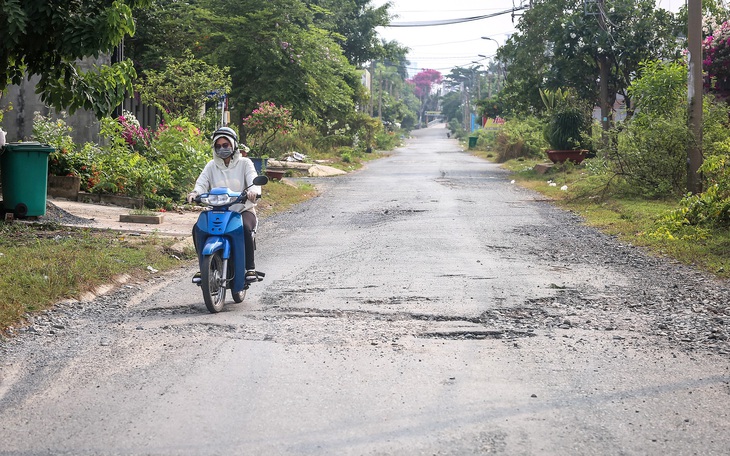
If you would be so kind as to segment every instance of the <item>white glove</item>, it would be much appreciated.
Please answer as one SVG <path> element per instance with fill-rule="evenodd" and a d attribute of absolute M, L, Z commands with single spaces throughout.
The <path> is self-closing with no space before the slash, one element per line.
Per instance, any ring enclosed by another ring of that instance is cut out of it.
<path fill-rule="evenodd" d="M 198 196 L 198 193 L 196 192 L 192 192 L 187 195 L 187 201 L 188 203 L 192 203 L 194 199 Z"/>
<path fill-rule="evenodd" d="M 258 194 L 255 192 L 251 190 L 250 189 L 247 193 L 247 198 L 250 202 L 255 203 L 258 197 Z"/>

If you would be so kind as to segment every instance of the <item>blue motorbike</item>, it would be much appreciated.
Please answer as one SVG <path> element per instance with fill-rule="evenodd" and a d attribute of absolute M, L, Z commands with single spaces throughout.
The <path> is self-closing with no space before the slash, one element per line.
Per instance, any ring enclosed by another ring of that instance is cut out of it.
<path fill-rule="evenodd" d="M 234 192 L 227 188 L 219 187 L 196 197 L 195 202 L 209 206 L 200 215 L 196 224 L 195 238 L 198 254 L 200 273 L 194 276 L 193 282 L 201 287 L 205 304 L 210 313 L 217 313 L 223 309 L 227 289 L 231 290 L 234 302 L 239 303 L 243 301 L 247 290 L 252 282 L 245 279 L 245 248 L 243 236 L 243 223 L 241 214 L 230 209 L 232 205 L 245 203 L 247 196 L 245 188 L 243 192 Z M 268 181 L 267 176 L 257 176 L 252 185 L 264 186 Z M 265 274 L 257 271 L 256 281 L 262 281 Z"/>

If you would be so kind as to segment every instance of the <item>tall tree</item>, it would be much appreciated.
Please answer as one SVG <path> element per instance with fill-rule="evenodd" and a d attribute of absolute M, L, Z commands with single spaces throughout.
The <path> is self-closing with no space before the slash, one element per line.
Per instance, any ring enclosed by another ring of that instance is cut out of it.
<path fill-rule="evenodd" d="M 535 0 L 532 7 L 525 12 L 517 26 L 517 31 L 498 52 L 498 57 L 508 69 L 505 98 L 508 105 L 519 111 L 540 110 L 542 105 L 537 88 L 573 87 L 583 99 L 598 102 L 599 61 L 604 58 L 609 66 L 609 104 L 612 104 L 617 93 L 627 96 L 626 89 L 640 69 L 639 64 L 645 60 L 663 58 L 673 60 L 680 57 L 679 35 L 681 23 L 669 11 L 655 8 L 655 0 L 609 0 L 593 3 L 595 9 L 585 9 L 583 0 Z"/>
<path fill-rule="evenodd" d="M 407 55 L 410 49 L 395 41 L 391 41 L 381 40 L 381 43 L 378 49 L 378 57 L 383 64 L 397 67 L 398 73 L 404 80 L 408 78 L 408 66 L 411 62 L 407 59 Z"/>
<path fill-rule="evenodd" d="M 96 57 L 104 53 L 112 53 L 126 35 L 133 35 L 135 31 L 132 9 L 149 5 L 150 0 L 98 0 L 51 2 L 44 0 L 3 0 L 0 6 L 0 93 L 10 84 L 19 84 L 25 75 L 40 75 L 37 90 L 45 103 L 58 109 L 66 109 L 71 112 L 81 108 L 92 110 L 99 117 L 109 114 L 123 99 L 126 92 L 132 88 L 132 81 L 136 75 L 131 61 L 125 60 L 106 65 L 92 65 L 91 69 L 82 70 L 78 61 L 86 57 Z"/>
<path fill-rule="evenodd" d="M 135 54 L 145 66 L 157 65 L 161 60 L 158 56 L 181 54 L 184 49 L 191 49 L 196 57 L 221 67 L 229 67 L 232 80 L 229 102 L 234 122 L 238 124 L 262 101 L 270 101 L 290 109 L 296 118 L 308 120 L 316 124 L 346 117 L 355 112 L 354 107 L 365 95 L 358 72 L 346 59 L 340 46 L 333 37 L 338 35 L 320 27 L 315 23 L 315 15 L 321 13 L 322 9 L 298 0 L 271 0 L 263 3 L 255 0 L 190 0 L 182 7 L 182 2 L 172 0 L 155 0 L 155 7 L 159 7 L 161 12 L 147 15 L 146 21 L 140 21 L 141 36 L 150 37 L 151 41 L 139 40 L 135 45 Z M 149 30 L 161 24 L 163 32 Z M 172 39 L 164 37 L 169 29 Z M 175 23 L 184 33 L 177 31 Z"/>
<path fill-rule="evenodd" d="M 381 41 L 381 45 L 378 49 L 379 57 L 376 61 L 372 61 L 369 69 L 372 71 L 372 92 L 373 114 L 381 118 L 385 124 L 399 124 L 408 128 L 412 127 L 415 123 L 419 106 L 419 100 L 415 97 L 413 84 L 406 84 L 408 60 L 406 58 L 408 49 L 393 41 Z"/>
<path fill-rule="evenodd" d="M 202 57 L 201 52 L 204 48 L 208 48 L 207 43 L 216 31 L 211 29 L 210 22 L 212 13 L 204 7 L 204 2 L 198 1 L 162 0 L 150 0 L 152 6 L 134 11 L 137 28 L 134 36 L 125 40 L 125 55 L 133 60 L 137 71 L 140 75 L 143 70 L 163 70 L 168 58 L 182 58 L 186 50 L 190 50 Z"/>
<path fill-rule="evenodd" d="M 390 8 L 390 2 L 377 7 L 372 6 L 372 0 L 308 0 L 308 4 L 317 7 L 314 22 L 321 28 L 335 33 L 332 37 L 339 43 L 345 56 L 351 64 L 359 68 L 369 61 L 381 55 L 380 49 L 382 45 L 377 36 L 376 27 L 387 25 L 389 21 L 388 9 Z"/>
<path fill-rule="evenodd" d="M 359 75 L 343 55 L 341 49 L 330 37 L 328 32 L 315 26 L 312 21 L 312 13 L 300 0 L 272 0 L 263 5 L 256 0 L 219 0 L 211 3 L 210 8 L 214 13 L 216 29 L 221 31 L 211 36 L 211 58 L 220 66 L 230 66 L 233 81 L 231 95 L 237 117 L 241 118 L 251 112 L 259 102 L 267 100 L 290 108 L 296 118 L 306 120 L 316 124 L 328 119 L 341 118 L 354 110 L 355 100 L 364 95 Z"/>
<path fill-rule="evenodd" d="M 190 50 L 186 50 L 180 59 L 170 57 L 166 59 L 167 64 L 163 71 L 145 70 L 145 81 L 140 87 L 141 100 L 148 105 L 158 107 L 174 116 L 184 116 L 190 119 L 198 118 L 203 107 L 208 100 L 218 100 L 231 90 L 231 79 L 228 73 L 229 69 L 210 65 L 201 60 L 195 58 Z"/>

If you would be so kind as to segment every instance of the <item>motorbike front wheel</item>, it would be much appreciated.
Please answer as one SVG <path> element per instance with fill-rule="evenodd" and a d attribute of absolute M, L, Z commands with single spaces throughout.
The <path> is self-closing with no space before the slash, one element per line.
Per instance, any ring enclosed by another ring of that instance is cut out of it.
<path fill-rule="evenodd" d="M 223 279 L 223 262 L 220 251 L 218 251 L 204 258 L 201 273 L 201 285 L 204 301 L 207 308 L 211 313 L 216 313 L 221 311 L 224 304 L 226 292 L 225 282 Z"/>
<path fill-rule="evenodd" d="M 235 303 L 240 303 L 245 299 L 246 291 L 247 290 L 243 290 L 236 293 L 232 293 L 232 296 Z"/>

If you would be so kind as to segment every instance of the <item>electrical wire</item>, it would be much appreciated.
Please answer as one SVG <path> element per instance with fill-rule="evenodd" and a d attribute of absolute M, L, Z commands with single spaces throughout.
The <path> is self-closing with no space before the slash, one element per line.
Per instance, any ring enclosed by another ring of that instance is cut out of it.
<path fill-rule="evenodd" d="M 528 9 L 529 6 L 524 5 L 519 7 L 514 7 L 510 9 L 484 15 L 462 18 L 426 21 L 400 22 L 395 22 L 382 27 L 389 28 L 420 27 L 450 25 L 486 19 L 506 14 L 510 14 L 520 10 Z"/>
<path fill-rule="evenodd" d="M 614 46 L 618 46 L 615 38 L 610 31 L 606 25 L 610 25 L 614 29 L 618 29 L 617 25 L 611 21 L 606 12 L 603 3 L 600 1 L 598 1 L 597 4 L 600 16 L 603 21 L 603 25 L 602 29 L 608 36 L 608 37 Z"/>
<path fill-rule="evenodd" d="M 459 44 L 463 43 L 481 41 L 481 40 L 482 39 L 478 38 L 477 39 L 473 39 L 457 41 L 447 42 L 428 44 L 419 44 L 411 45 L 409 46 L 413 48 L 442 46 L 443 45 Z"/>

